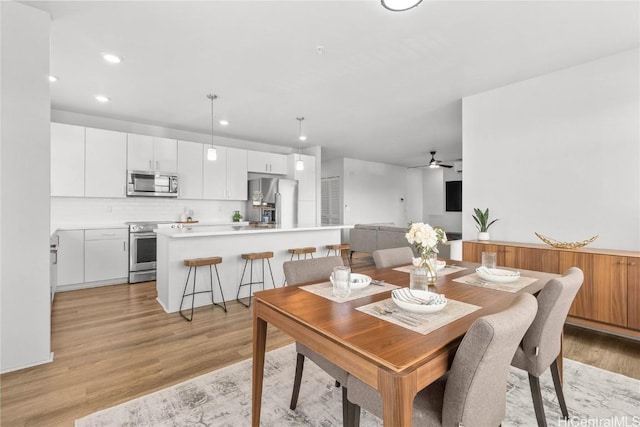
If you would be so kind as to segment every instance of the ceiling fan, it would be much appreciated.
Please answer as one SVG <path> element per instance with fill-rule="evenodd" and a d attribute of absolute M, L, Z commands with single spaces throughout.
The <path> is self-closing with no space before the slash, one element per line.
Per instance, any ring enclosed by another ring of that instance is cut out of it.
<path fill-rule="evenodd" d="M 438 168 L 442 167 L 447 168 L 452 168 L 453 166 L 454 165 L 445 164 L 440 160 L 436 160 L 435 157 L 436 151 L 430 151 L 431 157 L 430 161 L 426 165 L 414 166 L 410 168 L 414 168 L 427 167 L 434 168 Z"/>

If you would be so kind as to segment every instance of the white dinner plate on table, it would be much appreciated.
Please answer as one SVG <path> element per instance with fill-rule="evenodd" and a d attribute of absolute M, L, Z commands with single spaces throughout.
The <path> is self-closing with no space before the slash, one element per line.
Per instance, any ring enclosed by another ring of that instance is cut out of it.
<path fill-rule="evenodd" d="M 517 271 L 493 268 L 480 267 L 476 269 L 476 273 L 483 279 L 490 282 L 501 283 L 509 283 L 517 281 L 520 277 L 520 273 Z"/>
<path fill-rule="evenodd" d="M 362 289 L 370 285 L 371 281 L 371 277 L 367 276 L 367 275 L 355 273 L 350 273 L 350 286 L 351 290 L 357 290 Z"/>
<path fill-rule="evenodd" d="M 405 292 L 408 290 L 394 289 L 391 293 L 392 299 L 395 304 L 402 309 L 412 312 L 419 313 L 433 313 L 442 310 L 447 305 L 447 301 L 445 298 L 443 303 L 437 304 L 429 304 L 417 302 L 410 302 L 406 299 L 399 296 L 395 292 Z M 444 297 L 441 295 L 423 290 L 410 290 L 410 295 L 421 301 L 426 302 L 432 298 L 437 296 Z"/>

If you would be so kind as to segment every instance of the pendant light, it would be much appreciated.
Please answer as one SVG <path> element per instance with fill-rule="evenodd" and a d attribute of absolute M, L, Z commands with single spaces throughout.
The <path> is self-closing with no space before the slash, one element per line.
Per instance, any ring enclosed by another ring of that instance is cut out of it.
<path fill-rule="evenodd" d="M 303 135 L 302 130 L 302 122 L 304 119 L 304 117 L 297 117 L 296 120 L 298 120 L 299 124 L 298 150 L 299 157 L 297 161 L 296 162 L 296 170 L 299 171 L 303 171 L 304 169 L 304 163 L 301 157 L 301 153 L 300 142 L 306 140 L 306 136 Z"/>
<path fill-rule="evenodd" d="M 211 145 L 207 151 L 207 161 L 217 161 L 217 151 L 213 144 L 214 132 L 214 117 L 213 104 L 215 99 L 217 99 L 217 95 L 213 94 L 208 94 L 207 97 L 211 102 Z"/>
<path fill-rule="evenodd" d="M 381 0 L 382 6 L 389 10 L 394 11 L 405 11 L 415 7 L 419 5 L 423 0 Z"/>

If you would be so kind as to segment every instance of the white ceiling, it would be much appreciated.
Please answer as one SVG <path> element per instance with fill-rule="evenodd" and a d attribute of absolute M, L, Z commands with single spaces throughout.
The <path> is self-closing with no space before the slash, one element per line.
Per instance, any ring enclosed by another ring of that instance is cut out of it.
<path fill-rule="evenodd" d="M 216 93 L 215 115 L 232 122 L 226 129 L 216 125 L 215 134 L 284 146 L 297 147 L 298 116 L 305 116 L 306 145 L 322 145 L 324 158 L 343 156 L 406 166 L 427 163 L 429 150 L 438 150 L 438 159 L 453 159 L 461 156 L 461 101 L 464 97 L 640 46 L 639 41 L 639 1 L 425 1 L 417 8 L 401 13 L 385 11 L 378 1 L 262 1 L 23 2 L 51 12 L 51 72 L 60 79 L 52 85 L 52 108 L 209 134 L 210 130 L 210 103 L 205 94 Z M 124 62 L 115 66 L 103 62 L 101 51 L 120 55 Z M 100 92 L 112 98 L 108 104 L 98 104 L 93 97 Z M 324 53 L 318 54 L 316 46 L 324 46 Z"/>

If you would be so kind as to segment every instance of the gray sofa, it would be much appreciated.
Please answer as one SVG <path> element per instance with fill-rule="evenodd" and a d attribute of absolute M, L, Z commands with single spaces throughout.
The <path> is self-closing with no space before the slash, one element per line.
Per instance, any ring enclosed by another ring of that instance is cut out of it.
<path fill-rule="evenodd" d="M 407 246 L 412 248 L 417 257 L 415 249 L 407 240 L 405 235 L 408 231 L 408 227 L 401 227 L 390 224 L 357 224 L 350 231 L 350 240 L 351 252 L 360 252 L 371 253 L 376 250 L 394 248 Z M 439 245 L 439 257 L 448 259 L 450 256 L 450 248 L 448 244 Z M 447 237 L 451 240 L 460 239 L 461 235 L 458 233 L 452 233 Z"/>
<path fill-rule="evenodd" d="M 351 252 L 360 252 L 371 253 L 376 250 L 394 248 L 407 246 L 412 247 L 408 242 L 404 235 L 408 232 L 408 227 L 400 227 L 390 224 L 356 224 L 350 232 L 350 240 Z"/>

